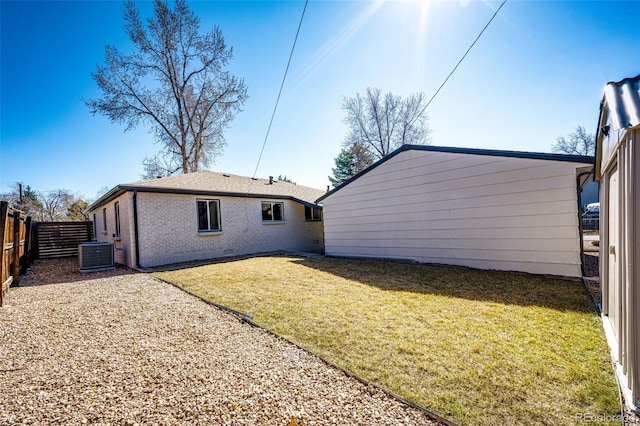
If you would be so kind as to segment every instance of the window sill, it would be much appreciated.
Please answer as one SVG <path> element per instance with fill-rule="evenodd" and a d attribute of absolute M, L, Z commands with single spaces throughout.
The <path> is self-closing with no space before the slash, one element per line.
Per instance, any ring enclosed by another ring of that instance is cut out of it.
<path fill-rule="evenodd" d="M 214 231 L 198 231 L 198 236 L 203 236 L 218 235 L 222 235 L 222 230 L 216 230 Z"/>
<path fill-rule="evenodd" d="M 262 224 L 265 225 L 281 225 L 286 224 L 286 221 L 263 221 Z"/>

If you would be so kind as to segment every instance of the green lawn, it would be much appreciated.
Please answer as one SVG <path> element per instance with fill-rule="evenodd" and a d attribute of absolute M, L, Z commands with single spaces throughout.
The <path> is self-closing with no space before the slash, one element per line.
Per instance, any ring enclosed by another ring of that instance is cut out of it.
<path fill-rule="evenodd" d="M 262 257 L 153 274 L 200 296 L 250 315 L 255 322 L 366 379 L 379 384 L 457 423 L 473 425 L 524 424 L 575 424 L 578 414 L 615 415 L 620 411 L 617 389 L 601 324 L 590 298 L 581 283 L 522 274 L 392 262 L 329 258 Z"/>

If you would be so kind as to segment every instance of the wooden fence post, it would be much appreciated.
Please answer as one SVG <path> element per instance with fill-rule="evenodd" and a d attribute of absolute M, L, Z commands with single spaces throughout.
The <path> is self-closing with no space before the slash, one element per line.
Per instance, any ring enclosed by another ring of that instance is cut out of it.
<path fill-rule="evenodd" d="M 27 269 L 30 265 L 32 260 L 31 256 L 32 246 L 32 220 L 31 216 L 27 216 L 26 219 L 25 226 L 26 230 L 24 248 L 24 253 L 21 265 L 21 273 L 25 273 Z"/>
<path fill-rule="evenodd" d="M 12 285 L 18 285 L 20 276 L 20 258 L 21 236 L 21 229 L 23 225 L 22 217 L 22 213 L 18 210 L 14 210 L 14 236 L 13 243 L 14 255 L 12 269 L 13 280 Z"/>

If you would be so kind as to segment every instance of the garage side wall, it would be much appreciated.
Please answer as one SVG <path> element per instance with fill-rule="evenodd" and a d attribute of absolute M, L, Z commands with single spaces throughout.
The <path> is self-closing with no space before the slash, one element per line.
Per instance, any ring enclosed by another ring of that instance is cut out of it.
<path fill-rule="evenodd" d="M 568 276 L 581 276 L 576 169 L 589 164 L 520 158 L 413 150 L 407 150 L 391 158 L 323 200 L 325 235 L 325 250 L 328 255 L 410 259 L 421 262 L 459 265 L 485 269 L 509 270 Z"/>

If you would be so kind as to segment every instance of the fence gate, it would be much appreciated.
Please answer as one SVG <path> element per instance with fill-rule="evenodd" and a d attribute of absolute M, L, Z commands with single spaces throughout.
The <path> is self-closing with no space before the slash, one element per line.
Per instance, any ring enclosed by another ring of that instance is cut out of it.
<path fill-rule="evenodd" d="M 11 285 L 18 283 L 21 271 L 26 270 L 30 261 L 31 241 L 31 218 L 26 216 L 22 211 L 12 209 L 8 203 L 4 201 L 0 203 L 0 241 L 2 244 L 2 258 L 0 264 L 0 308 L 4 304 L 7 291 Z"/>
<path fill-rule="evenodd" d="M 87 242 L 92 241 L 93 233 L 92 221 L 78 221 L 76 222 L 37 222 L 35 228 L 37 252 L 37 258 L 44 259 L 62 257 L 78 256 L 78 245 Z"/>

